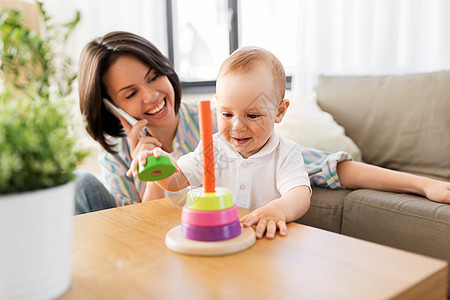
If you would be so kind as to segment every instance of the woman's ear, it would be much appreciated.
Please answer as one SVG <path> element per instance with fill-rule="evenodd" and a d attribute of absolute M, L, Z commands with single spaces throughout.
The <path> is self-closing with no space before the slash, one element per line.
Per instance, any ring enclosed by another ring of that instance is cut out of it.
<path fill-rule="evenodd" d="M 285 100 L 281 101 L 277 110 L 277 114 L 275 119 L 275 123 L 279 123 L 283 120 L 284 116 L 285 115 L 290 104 L 290 101 L 287 99 L 283 99 Z"/>

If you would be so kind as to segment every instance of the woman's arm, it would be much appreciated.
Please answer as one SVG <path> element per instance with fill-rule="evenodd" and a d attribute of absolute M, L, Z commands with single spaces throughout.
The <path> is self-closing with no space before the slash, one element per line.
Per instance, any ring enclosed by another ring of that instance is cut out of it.
<path fill-rule="evenodd" d="M 450 203 L 450 183 L 429 178 L 392 170 L 364 163 L 353 161 L 346 161 L 338 163 L 337 170 L 340 182 L 345 188 L 352 189 L 357 189 L 364 188 L 371 189 L 394 192 L 399 192 L 412 193 L 424 196 L 433 201 L 445 203 Z"/>
<path fill-rule="evenodd" d="M 103 181 L 106 188 L 115 198 L 115 206 L 121 206 L 141 202 L 141 197 L 142 195 L 134 178 L 126 176 L 129 165 L 127 164 L 130 158 L 126 154 L 125 150 L 114 155 L 107 152 L 103 149 L 99 149 L 99 154 L 98 161 L 101 168 Z M 113 140 L 117 145 L 116 149 L 127 148 L 127 140 L 118 138 Z"/>

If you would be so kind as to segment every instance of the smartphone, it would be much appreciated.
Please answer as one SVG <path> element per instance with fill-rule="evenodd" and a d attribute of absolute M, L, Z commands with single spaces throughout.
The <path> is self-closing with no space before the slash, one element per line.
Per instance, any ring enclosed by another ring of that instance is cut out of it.
<path fill-rule="evenodd" d="M 103 102 L 110 113 L 111 112 L 114 116 L 118 117 L 116 118 L 122 117 L 132 126 L 133 126 L 138 122 L 136 119 L 120 108 L 112 103 L 111 101 L 105 98 L 103 98 Z M 140 137 L 141 136 L 146 136 L 147 132 L 146 127 L 143 127 L 139 132 Z"/>

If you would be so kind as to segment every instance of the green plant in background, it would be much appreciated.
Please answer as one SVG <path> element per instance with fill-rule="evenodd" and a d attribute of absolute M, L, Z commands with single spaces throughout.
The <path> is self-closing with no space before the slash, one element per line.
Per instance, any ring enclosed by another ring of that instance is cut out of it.
<path fill-rule="evenodd" d="M 72 85 L 76 77 L 76 73 L 72 69 L 72 60 L 64 51 L 63 45 L 65 45 L 69 37 L 79 22 L 81 13 L 77 12 L 73 20 L 65 24 L 57 25 L 53 24 L 51 18 L 45 10 L 41 2 L 37 2 L 39 6 L 42 16 L 44 33 L 40 36 L 39 34 L 24 27 L 21 16 L 19 11 L 12 9 L 6 9 L 0 12 L 0 36 L 1 40 L 0 47 L 0 70 L 2 71 L 5 84 L 14 86 L 15 89 L 20 91 L 33 98 L 36 92 L 43 98 L 48 98 L 50 93 L 54 93 L 58 96 L 68 96 L 72 91 Z"/>
<path fill-rule="evenodd" d="M 63 46 L 80 19 L 79 12 L 72 22 L 59 26 L 50 24 L 50 18 L 46 13 L 41 3 L 39 3 L 45 27 L 45 37 L 25 28 L 22 24 L 20 12 L 13 10 L 0 11 L 0 51 L 1 69 L 0 79 L 5 87 L 0 93 L 0 194 L 29 191 L 51 187 L 66 183 L 74 178 L 73 172 L 81 161 L 88 155 L 88 151 L 79 149 L 71 114 L 74 104 L 67 96 L 71 93 L 76 74 L 72 70 L 72 61 L 64 52 Z"/>
<path fill-rule="evenodd" d="M 26 97 L 12 101 L 9 92 L 2 92 L 0 98 L 0 194 L 26 191 L 40 189 L 60 185 L 72 180 L 74 171 L 80 161 L 88 154 L 85 150 L 76 150 L 77 138 L 70 133 L 70 104 L 59 99 L 57 103 L 47 99 L 37 98 L 33 99 Z"/>

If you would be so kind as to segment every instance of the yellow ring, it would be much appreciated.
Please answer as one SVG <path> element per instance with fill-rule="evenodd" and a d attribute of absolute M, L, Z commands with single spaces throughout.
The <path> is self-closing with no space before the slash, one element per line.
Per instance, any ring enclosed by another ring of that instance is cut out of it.
<path fill-rule="evenodd" d="M 220 187 L 216 187 L 214 193 L 205 193 L 203 188 L 197 188 L 189 191 L 187 195 L 186 206 L 191 209 L 207 211 L 214 211 L 227 209 L 232 207 L 234 204 L 231 191 L 229 189 Z"/>

